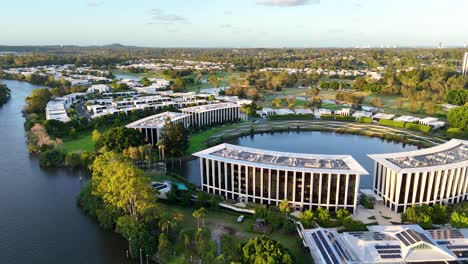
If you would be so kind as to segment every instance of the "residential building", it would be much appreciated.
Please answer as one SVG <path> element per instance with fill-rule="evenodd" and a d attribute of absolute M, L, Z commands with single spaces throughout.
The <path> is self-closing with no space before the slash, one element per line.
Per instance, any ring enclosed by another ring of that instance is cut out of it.
<path fill-rule="evenodd" d="M 464 55 L 463 64 L 462 70 L 462 74 L 465 76 L 468 76 L 468 53 L 467 51 Z"/>
<path fill-rule="evenodd" d="M 108 85 L 102 84 L 98 84 L 96 85 L 92 85 L 92 86 L 88 88 L 87 93 L 102 93 L 107 92 L 111 89 L 110 88 Z"/>
<path fill-rule="evenodd" d="M 248 202 L 272 205 L 278 205 L 284 199 L 288 200 L 295 210 L 315 209 L 321 207 L 334 211 L 341 208 L 354 212 L 357 206 L 358 188 L 361 175 L 368 175 L 367 171 L 349 155 L 322 155 L 291 153 L 280 152 L 256 149 L 227 144 L 222 144 L 193 154 L 200 158 L 201 187 L 203 191 L 230 199 Z"/>
<path fill-rule="evenodd" d="M 392 210 L 398 213 L 405 212 L 407 208 L 413 205 L 432 204 L 451 204 L 460 202 L 468 199 L 468 141 L 454 139 L 446 143 L 430 148 L 407 152 L 368 155 L 374 162 L 374 176 L 373 189 L 375 194 L 383 198 L 384 204 Z"/>

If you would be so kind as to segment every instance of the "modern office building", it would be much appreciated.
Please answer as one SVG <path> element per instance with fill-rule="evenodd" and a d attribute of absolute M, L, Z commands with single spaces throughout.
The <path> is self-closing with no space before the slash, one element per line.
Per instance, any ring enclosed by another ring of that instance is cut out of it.
<path fill-rule="evenodd" d="M 464 76 L 468 76 L 468 52 L 466 52 L 464 56 L 463 63 L 462 73 Z"/>
<path fill-rule="evenodd" d="M 162 132 L 166 123 L 168 119 L 173 123 L 182 123 L 186 129 L 189 125 L 189 119 L 190 115 L 181 113 L 171 112 L 166 112 L 148 117 L 142 119 L 127 125 L 126 127 L 129 128 L 135 129 L 143 133 L 147 141 L 151 143 L 154 147 L 162 136 Z"/>
<path fill-rule="evenodd" d="M 331 211 L 335 211 L 341 208 L 354 212 L 357 204 L 358 188 L 361 175 L 368 175 L 367 171 L 349 155 L 320 155 L 289 153 L 255 149 L 227 144 L 222 144 L 193 154 L 200 158 L 201 186 L 204 191 L 230 199 L 272 205 L 277 205 L 286 198 L 296 210 L 313 209 L 324 207 Z"/>
<path fill-rule="evenodd" d="M 339 233 L 334 230 L 330 230 L 321 228 L 305 230 L 301 230 L 300 234 L 303 239 L 304 245 L 309 248 L 311 254 L 316 264 L 328 264 L 341 263 L 345 264 L 366 263 L 463 263 L 467 263 L 468 259 L 468 229 L 452 229 L 426 230 L 417 225 L 394 225 L 390 226 L 368 226 L 369 231 L 363 232 L 351 232 Z"/>
<path fill-rule="evenodd" d="M 198 127 L 213 124 L 239 120 L 242 117 L 240 112 L 240 108 L 238 104 L 230 103 L 218 103 L 214 104 L 210 104 L 185 108 L 180 109 L 182 113 L 191 115 L 189 121 L 190 125 L 194 127 Z"/>
<path fill-rule="evenodd" d="M 468 199 L 468 175 L 467 171 L 468 163 L 468 141 L 458 140 L 454 139 L 446 143 L 430 148 L 408 152 L 367 155 L 374 160 L 374 175 L 373 190 L 378 196 L 382 197 L 385 205 L 394 211 L 399 213 L 403 212 L 412 205 L 432 204 L 445 204 L 461 202 Z"/>

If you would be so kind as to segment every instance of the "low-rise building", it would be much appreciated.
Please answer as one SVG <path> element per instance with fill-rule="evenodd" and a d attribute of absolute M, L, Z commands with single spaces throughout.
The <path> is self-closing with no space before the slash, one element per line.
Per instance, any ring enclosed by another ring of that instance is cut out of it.
<path fill-rule="evenodd" d="M 411 116 L 401 116 L 399 117 L 394 119 L 394 121 L 404 122 L 411 123 L 416 122 L 420 120 L 420 118 Z"/>
<path fill-rule="evenodd" d="M 380 120 L 390 120 L 396 116 L 394 114 L 378 113 L 374 115 L 373 114 L 372 119 L 377 121 Z"/>
<path fill-rule="evenodd" d="M 451 229 L 425 230 L 417 225 L 393 225 L 389 226 L 368 226 L 369 231 L 361 232 L 350 232 L 338 233 L 336 230 L 320 228 L 304 230 L 300 230 L 300 236 L 302 237 L 304 245 L 309 248 L 311 254 L 316 264 L 329 264 L 340 263 L 344 264 L 369 263 L 464 263 L 468 262 L 468 229 Z"/>
<path fill-rule="evenodd" d="M 92 85 L 92 86 L 88 88 L 87 93 L 102 93 L 110 91 L 110 87 L 108 85 L 102 84 L 98 84 L 96 85 Z"/>
<path fill-rule="evenodd" d="M 217 123 L 231 122 L 241 119 L 240 107 L 238 104 L 228 103 L 219 103 L 215 104 L 210 104 L 204 105 L 185 108 L 180 109 L 181 112 L 185 114 L 190 114 L 189 122 L 190 126 L 197 127 L 209 125 Z"/>
<path fill-rule="evenodd" d="M 430 126 L 431 128 L 436 129 L 446 126 L 446 122 L 442 121 L 439 121 L 438 118 L 431 117 L 427 117 L 427 118 L 420 119 L 419 122 L 422 125 Z"/>

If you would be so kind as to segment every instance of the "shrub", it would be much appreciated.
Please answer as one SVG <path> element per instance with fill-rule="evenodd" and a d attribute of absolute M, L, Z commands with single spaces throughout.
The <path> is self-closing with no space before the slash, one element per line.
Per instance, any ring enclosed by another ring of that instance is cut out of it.
<path fill-rule="evenodd" d="M 419 131 L 426 133 L 429 133 L 431 131 L 431 127 L 429 126 L 423 125 L 412 123 L 406 123 L 405 126 L 405 128 L 412 130 Z"/>
<path fill-rule="evenodd" d="M 449 136 L 451 138 L 458 138 L 462 137 L 463 132 L 462 131 L 460 128 L 451 128 L 447 129 L 447 136 Z"/>
<path fill-rule="evenodd" d="M 396 121 L 392 120 L 381 119 L 377 122 L 381 125 L 388 126 L 392 127 L 403 128 L 405 127 L 405 123 L 403 122 Z"/>
<path fill-rule="evenodd" d="M 356 120 L 355 117 L 351 116 L 345 116 L 337 115 L 335 116 L 336 120 L 349 121 L 354 121 Z"/>
<path fill-rule="evenodd" d="M 323 114 L 319 117 L 322 119 L 334 119 L 335 118 L 334 115 L 328 114 Z"/>
<path fill-rule="evenodd" d="M 373 119 L 369 117 L 360 117 L 359 120 L 360 123 L 372 123 L 373 121 Z"/>
<path fill-rule="evenodd" d="M 65 154 L 60 150 L 56 149 L 51 149 L 42 153 L 39 157 L 39 165 L 44 168 L 48 168 L 57 167 L 63 165 L 64 163 Z"/>

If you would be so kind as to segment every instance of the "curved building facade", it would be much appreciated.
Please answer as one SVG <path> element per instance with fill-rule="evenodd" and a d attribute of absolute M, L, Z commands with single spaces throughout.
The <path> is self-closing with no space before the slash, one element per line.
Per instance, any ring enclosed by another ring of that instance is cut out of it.
<path fill-rule="evenodd" d="M 412 205 L 419 205 L 426 204 L 430 205 L 439 204 L 449 204 L 464 201 L 468 199 L 468 175 L 467 171 L 468 163 L 468 141 L 458 140 L 452 140 L 448 142 L 431 148 L 407 152 L 397 153 L 368 155 L 374 160 L 374 176 L 373 189 L 376 194 L 383 198 L 385 205 L 394 211 L 399 213 L 403 212 Z"/>
<path fill-rule="evenodd" d="M 368 175 L 367 171 L 349 155 L 318 155 L 290 153 L 262 150 L 227 144 L 222 144 L 193 154 L 200 158 L 201 186 L 204 191 L 230 199 L 240 200 L 248 202 L 272 205 L 277 205 L 286 198 L 296 210 L 315 209 L 319 207 L 324 207 L 332 211 L 343 208 L 353 212 L 356 208 L 359 183 L 361 175 Z"/>

